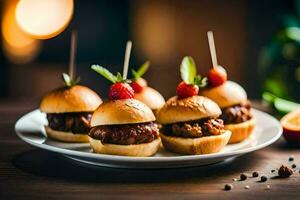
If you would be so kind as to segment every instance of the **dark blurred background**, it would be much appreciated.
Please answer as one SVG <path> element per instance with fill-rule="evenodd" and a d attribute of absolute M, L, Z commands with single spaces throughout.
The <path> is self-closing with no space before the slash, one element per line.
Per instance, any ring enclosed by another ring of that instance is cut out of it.
<path fill-rule="evenodd" d="M 226 68 L 229 78 L 240 83 L 247 91 L 250 98 L 260 98 L 266 80 L 274 70 L 273 67 L 283 65 L 276 58 L 280 57 L 285 52 L 279 51 L 280 55 L 272 54 L 271 63 L 267 53 L 278 35 L 289 26 L 297 27 L 299 2 L 290 0 L 229 0 L 225 1 L 217 0 L 187 0 L 156 0 L 152 1 L 140 0 L 121 1 L 101 0 L 75 0 L 74 14 L 71 23 L 62 33 L 55 37 L 35 44 L 34 50 L 27 48 L 23 51 L 21 56 L 15 54 L 6 48 L 2 38 L 0 53 L 0 98 L 39 98 L 48 91 L 63 84 L 61 77 L 61 72 L 67 72 L 68 68 L 70 45 L 70 36 L 73 29 L 78 29 L 77 72 L 81 79 L 81 84 L 89 86 L 98 92 L 105 99 L 109 83 L 90 69 L 91 64 L 99 64 L 108 68 L 114 72 L 122 71 L 123 60 L 126 41 L 129 39 L 133 41 L 132 55 L 130 61 L 130 66 L 137 68 L 147 60 L 151 61 L 150 69 L 145 76 L 151 86 L 160 91 L 166 98 L 175 94 L 175 88 L 180 79 L 179 72 L 179 66 L 183 56 L 189 55 L 195 58 L 199 73 L 205 75 L 211 64 L 206 32 L 211 29 L 214 33 L 219 64 Z M 298 41 L 293 41 L 295 48 L 286 50 L 292 53 L 293 62 L 286 65 L 294 67 L 286 75 L 291 78 L 295 76 L 295 81 L 291 83 L 295 88 L 299 88 L 300 75 L 298 54 L 294 52 L 298 47 Z M 1 20 L 3 21 L 7 5 L 14 1 L 7 1 L 1 0 Z M 291 99 L 297 99 L 293 93 L 297 93 L 295 89 L 291 90 Z M 296 32 L 296 37 L 300 37 L 300 33 Z M 278 47 L 281 51 L 285 46 Z M 299 70 L 298 76 L 294 74 Z M 271 84 L 273 88 L 278 86 Z M 291 43 L 290 40 L 284 42 Z"/>

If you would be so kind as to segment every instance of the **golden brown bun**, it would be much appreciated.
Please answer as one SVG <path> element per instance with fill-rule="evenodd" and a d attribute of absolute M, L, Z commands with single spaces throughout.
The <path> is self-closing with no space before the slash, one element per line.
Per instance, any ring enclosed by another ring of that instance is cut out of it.
<path fill-rule="evenodd" d="M 176 153 L 183 154 L 193 154 L 191 155 L 200 154 L 207 154 L 219 152 L 228 142 L 231 135 L 230 131 L 226 130 L 225 132 L 220 135 L 214 136 L 209 136 L 197 138 L 186 138 L 170 136 L 165 135 L 161 133 L 160 134 L 161 139 L 164 147 L 169 150 Z"/>
<path fill-rule="evenodd" d="M 154 155 L 158 150 L 160 146 L 160 138 L 157 139 L 149 143 L 138 144 L 134 145 L 126 145 L 108 144 L 104 144 L 99 140 L 94 139 L 90 137 L 89 136 L 89 141 L 92 148 L 94 152 L 104 154 L 119 155 L 128 156 L 145 157 Z"/>
<path fill-rule="evenodd" d="M 143 88 L 142 92 L 138 93 L 135 93 L 134 98 L 142 102 L 147 105 L 150 109 L 155 110 L 160 109 L 165 103 L 165 101 L 163 97 L 159 92 L 154 89 L 150 87 L 146 87 L 144 88 Z"/>
<path fill-rule="evenodd" d="M 242 123 L 235 124 L 231 124 L 225 125 L 224 129 L 226 130 L 230 130 L 232 133 L 229 142 L 229 144 L 241 142 L 242 141 L 248 137 L 249 137 L 253 130 L 255 126 L 255 119 L 253 118 L 249 120 Z"/>
<path fill-rule="evenodd" d="M 217 87 L 215 87 L 204 89 L 199 91 L 199 95 L 205 96 L 211 99 L 217 103 L 220 107 L 221 109 L 226 107 L 235 105 L 243 102 L 247 100 L 247 95 L 244 89 L 238 84 L 232 81 L 226 81 L 225 83 Z"/>
<path fill-rule="evenodd" d="M 166 103 L 159 111 L 157 114 L 157 121 L 162 124 L 167 124 L 181 122 L 196 120 L 209 117 L 218 117 L 221 113 L 221 111 L 219 107 L 216 103 L 209 99 L 205 97 L 201 96 L 194 96 L 182 99 L 177 99 L 177 96 L 170 98 Z"/>
<path fill-rule="evenodd" d="M 92 127 L 96 126 L 105 125 L 124 124 L 141 123 L 155 121 L 155 117 L 151 109 L 141 102 L 135 99 L 124 99 L 120 100 L 113 100 L 105 102 L 98 107 L 98 108 L 94 113 L 91 120 L 91 125 Z"/>
<path fill-rule="evenodd" d="M 91 112 L 95 110 L 102 102 L 101 98 L 92 90 L 84 86 L 78 85 L 70 87 L 63 87 L 56 89 L 44 96 L 41 102 L 40 107 L 40 111 L 47 113 L 58 113 L 79 112 Z"/>
<path fill-rule="evenodd" d="M 58 131 L 54 130 L 47 126 L 45 126 L 45 129 L 48 137 L 49 137 L 56 140 L 66 142 L 89 142 L 87 134 L 74 134 L 71 132 L 66 132 Z"/>

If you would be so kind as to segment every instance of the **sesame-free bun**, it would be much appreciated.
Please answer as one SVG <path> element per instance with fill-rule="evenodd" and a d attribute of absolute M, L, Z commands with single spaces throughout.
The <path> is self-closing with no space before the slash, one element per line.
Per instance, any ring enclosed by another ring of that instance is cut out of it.
<path fill-rule="evenodd" d="M 71 132 L 67 132 L 57 131 L 52 129 L 48 126 L 45 126 L 45 129 L 47 136 L 51 138 L 59 141 L 68 142 L 85 142 L 85 143 L 89 142 L 87 134 L 83 134 L 77 133 L 75 134 Z"/>
<path fill-rule="evenodd" d="M 226 130 L 230 130 L 232 133 L 229 142 L 229 144 L 241 142 L 242 141 L 249 137 L 253 130 L 255 126 L 255 119 L 252 117 L 251 119 L 241 123 L 235 124 L 228 124 L 224 126 L 225 131 Z"/>
<path fill-rule="evenodd" d="M 147 105 L 150 109 L 155 110 L 157 110 L 161 108 L 165 103 L 165 101 L 163 97 L 159 92 L 154 89 L 150 87 L 144 87 L 142 91 L 138 93 L 135 93 L 134 98 L 142 102 Z"/>
<path fill-rule="evenodd" d="M 91 112 L 95 110 L 102 102 L 101 98 L 92 90 L 84 86 L 78 85 L 70 87 L 62 87 L 54 90 L 44 96 L 41 102 L 40 107 L 40 111 L 47 113 L 59 113 L 80 112 Z"/>
<path fill-rule="evenodd" d="M 160 135 L 164 148 L 172 152 L 182 154 L 189 154 L 193 155 L 198 154 L 207 154 L 219 152 L 228 142 L 231 135 L 231 131 L 225 130 L 222 134 L 218 135 L 208 136 L 197 138 L 185 138 L 172 136 L 168 136 L 162 133 L 160 133 Z"/>
<path fill-rule="evenodd" d="M 209 117 L 218 117 L 221 113 L 221 111 L 219 107 L 216 103 L 209 99 L 205 97 L 195 95 L 197 96 L 187 97 L 189 98 L 180 99 L 176 96 L 169 99 L 165 104 L 158 112 L 157 117 L 157 121 L 162 124 L 167 124 L 181 122 L 191 121 Z"/>
<path fill-rule="evenodd" d="M 199 95 L 205 96 L 211 99 L 217 103 L 220 107 L 221 109 L 227 107 L 235 105 L 243 102 L 247 100 L 247 95 L 244 89 L 238 84 L 232 81 L 226 81 L 225 83 L 219 86 L 205 89 L 199 91 Z"/>
<path fill-rule="evenodd" d="M 89 141 L 92 148 L 94 152 L 104 154 L 120 155 L 125 156 L 145 157 L 154 155 L 158 150 L 160 146 L 160 138 L 158 138 L 153 141 L 149 143 L 136 144 L 132 145 L 124 145 L 110 144 L 102 143 L 101 140 L 97 140 L 90 137 L 89 136 Z"/>
<path fill-rule="evenodd" d="M 93 127 L 103 125 L 129 124 L 138 123 L 143 123 L 148 122 L 155 121 L 155 117 L 151 109 L 141 102 L 135 99 L 122 99 L 120 100 L 113 100 L 105 102 L 99 106 L 97 110 L 94 113 L 91 120 L 91 126 Z"/>

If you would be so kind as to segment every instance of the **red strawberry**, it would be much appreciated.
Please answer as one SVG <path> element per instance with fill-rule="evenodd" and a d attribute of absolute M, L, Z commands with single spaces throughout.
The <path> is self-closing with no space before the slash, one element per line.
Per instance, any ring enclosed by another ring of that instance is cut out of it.
<path fill-rule="evenodd" d="M 135 92 L 135 93 L 139 93 L 142 92 L 143 88 L 147 86 L 147 83 L 145 79 L 141 78 L 138 79 L 130 83 L 130 85 L 133 89 Z"/>
<path fill-rule="evenodd" d="M 133 98 L 134 94 L 134 90 L 132 88 L 129 84 L 125 83 L 118 82 L 118 83 L 113 84 L 110 88 L 108 94 L 108 98 L 111 100 L 126 99 Z"/>
<path fill-rule="evenodd" d="M 217 67 L 210 69 L 209 73 L 208 74 L 208 81 L 210 85 L 214 87 L 222 85 L 227 79 L 227 74 L 224 68 L 220 66 L 217 66 Z"/>
<path fill-rule="evenodd" d="M 196 85 L 188 84 L 183 81 L 177 86 L 176 90 L 178 98 L 181 99 L 194 96 L 198 94 L 199 90 L 199 87 Z"/>

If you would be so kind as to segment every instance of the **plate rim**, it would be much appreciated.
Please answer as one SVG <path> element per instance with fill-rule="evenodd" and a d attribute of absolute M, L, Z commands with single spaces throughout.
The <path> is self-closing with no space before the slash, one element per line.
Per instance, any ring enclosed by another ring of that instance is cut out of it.
<path fill-rule="evenodd" d="M 27 117 L 35 112 L 40 112 L 40 110 L 36 109 L 32 111 L 25 114 L 17 120 L 14 127 L 16 134 L 20 139 L 29 144 L 35 147 L 49 151 L 65 155 L 83 158 L 115 162 L 125 162 L 129 163 L 136 162 L 159 162 L 176 161 L 180 162 L 185 161 L 192 161 L 200 159 L 214 159 L 232 157 L 241 155 L 262 149 L 270 145 L 276 141 L 281 137 L 283 130 L 278 120 L 274 117 L 269 114 L 259 110 L 253 108 L 254 112 L 256 112 L 266 116 L 275 122 L 277 126 L 278 130 L 275 136 L 271 139 L 261 144 L 250 147 L 243 149 L 227 152 L 209 154 L 195 155 L 182 155 L 178 156 L 158 157 L 135 157 L 115 155 L 97 154 L 98 153 L 84 152 L 78 151 L 57 147 L 42 143 L 38 143 L 24 137 L 22 135 L 19 131 L 18 128 L 23 120 Z"/>

